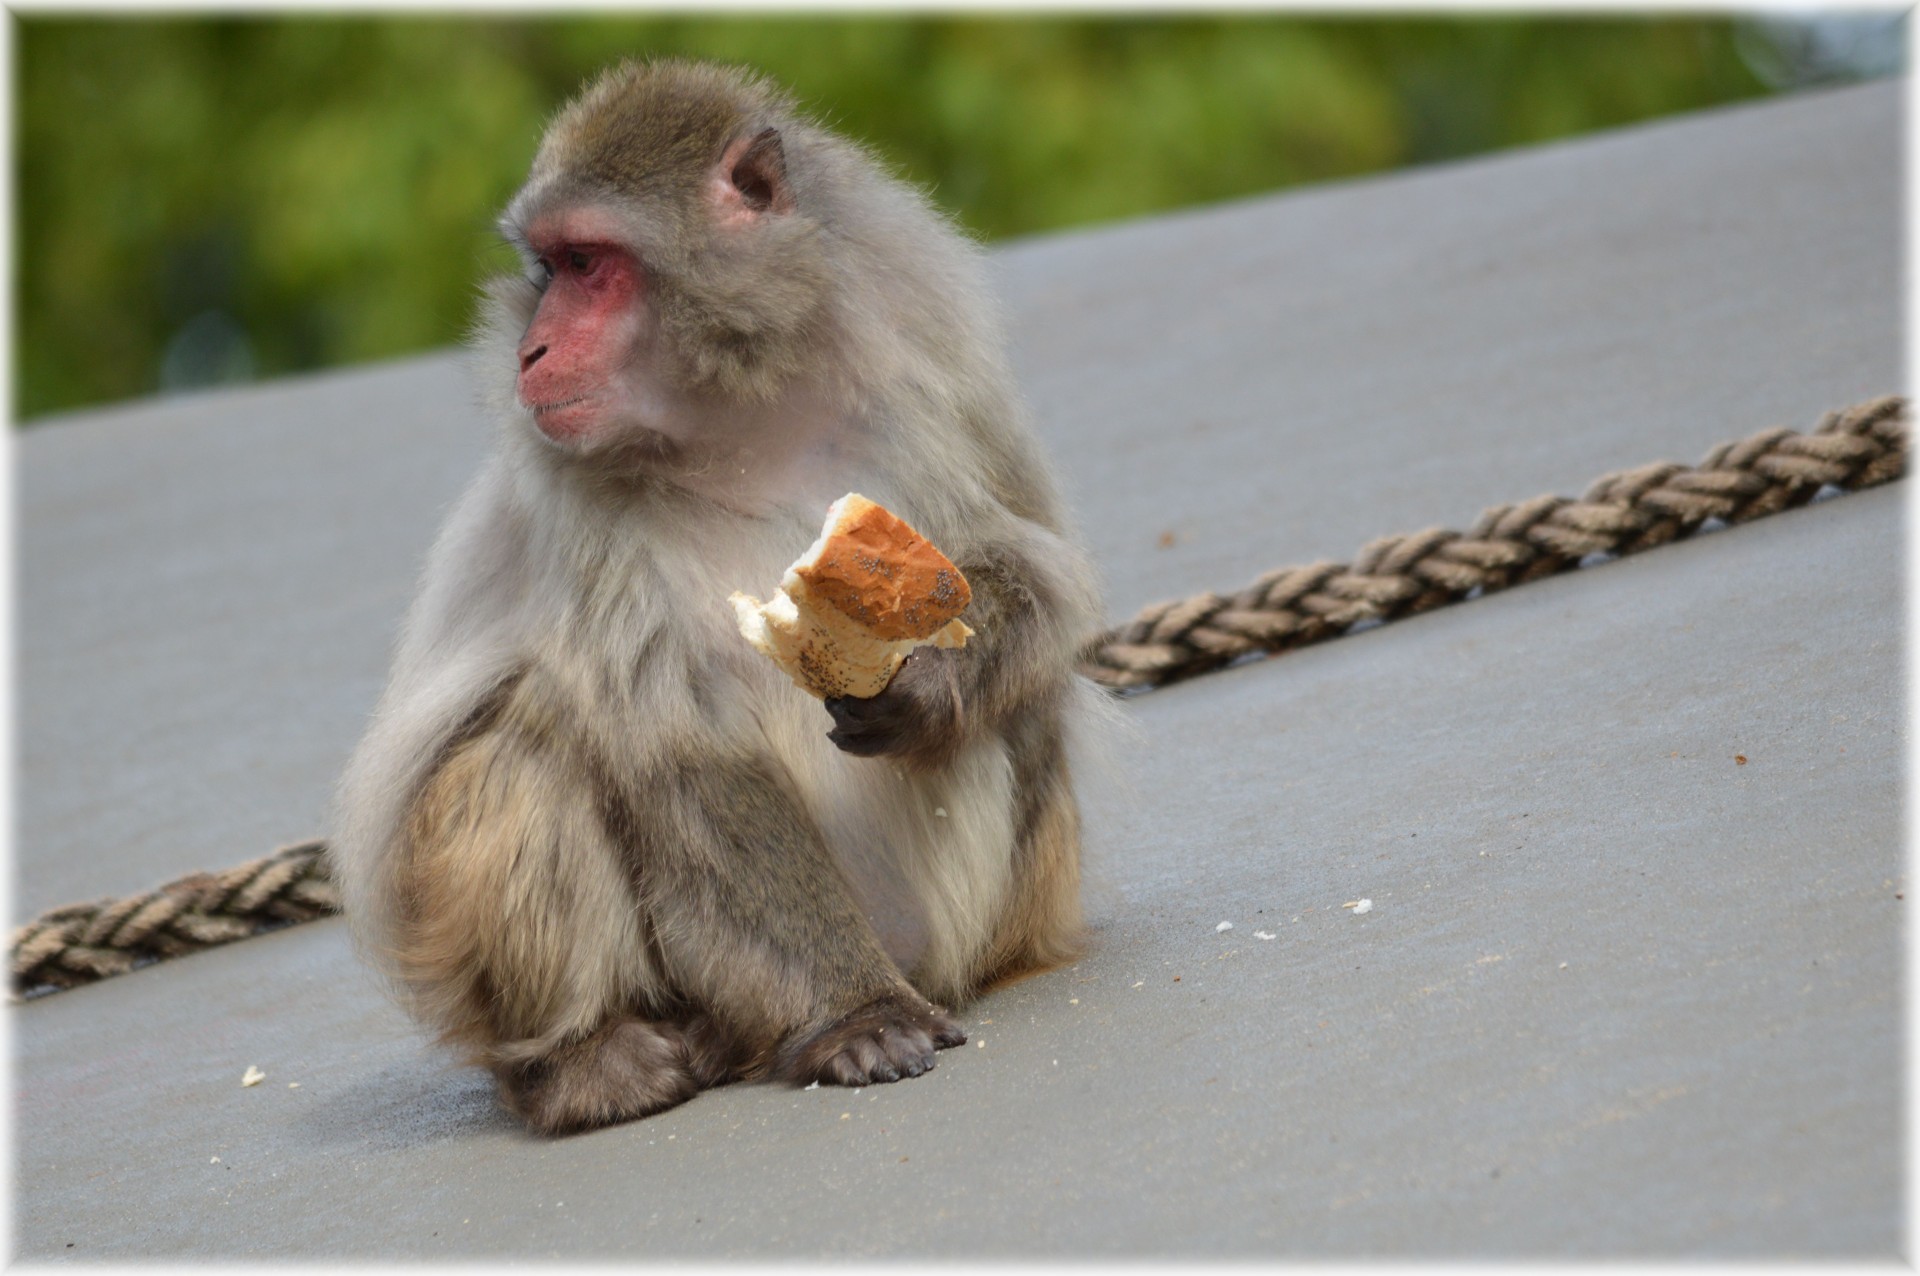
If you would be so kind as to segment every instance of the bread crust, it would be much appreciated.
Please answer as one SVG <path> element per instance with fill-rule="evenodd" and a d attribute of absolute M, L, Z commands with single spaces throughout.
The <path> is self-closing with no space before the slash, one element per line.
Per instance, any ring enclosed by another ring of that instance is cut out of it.
<path fill-rule="evenodd" d="M 971 600 L 971 590 L 959 569 L 901 518 L 855 492 L 833 503 L 821 536 L 787 572 L 775 597 L 767 603 L 737 591 L 730 598 L 742 636 L 778 664 L 801 689 L 821 699 L 843 696 L 872 697 L 885 689 L 909 652 L 918 645 L 962 647 L 974 631 L 957 618 Z"/>
<path fill-rule="evenodd" d="M 827 532 L 815 555 L 794 565 L 793 571 L 806 585 L 810 597 L 832 606 L 875 637 L 890 641 L 928 639 L 963 612 L 971 600 L 971 589 L 961 572 L 948 558 L 897 515 L 857 493 L 849 493 L 830 508 Z"/>

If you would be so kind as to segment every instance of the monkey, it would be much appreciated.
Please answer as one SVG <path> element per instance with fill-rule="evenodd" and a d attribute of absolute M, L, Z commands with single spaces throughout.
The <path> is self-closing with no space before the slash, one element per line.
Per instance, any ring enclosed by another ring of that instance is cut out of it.
<path fill-rule="evenodd" d="M 538 1134 L 562 1134 L 643 1117 L 737 1080 L 867 1086 L 922 1075 L 967 1035 L 952 1010 L 991 986 L 1072 961 L 1083 952 L 1080 823 L 1071 756 L 1097 707 L 1074 657 L 1101 615 L 1097 586 L 1015 386 L 980 247 L 866 149 L 810 120 L 790 93 L 748 70 L 680 60 L 627 60 L 605 71 L 553 116 L 498 227 L 523 269 L 486 284 L 467 354 L 496 437 L 483 469 L 447 515 L 395 644 L 388 682 L 336 789 L 330 852 L 357 947 L 415 1018 L 493 1078 L 503 1105 Z M 916 650 L 877 697 L 819 702 L 801 691 L 735 632 L 728 591 L 771 584 L 814 536 L 826 504 L 852 489 L 888 505 L 945 552 L 972 584 L 967 647 Z"/>

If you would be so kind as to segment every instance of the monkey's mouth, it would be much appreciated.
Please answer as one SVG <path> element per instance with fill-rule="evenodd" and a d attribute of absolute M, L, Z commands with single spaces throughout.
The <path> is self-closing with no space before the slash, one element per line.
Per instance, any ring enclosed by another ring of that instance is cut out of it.
<path fill-rule="evenodd" d="M 532 403 L 527 405 L 540 432 L 554 442 L 575 443 L 590 430 L 596 411 L 592 395 L 583 394 L 552 402 Z"/>

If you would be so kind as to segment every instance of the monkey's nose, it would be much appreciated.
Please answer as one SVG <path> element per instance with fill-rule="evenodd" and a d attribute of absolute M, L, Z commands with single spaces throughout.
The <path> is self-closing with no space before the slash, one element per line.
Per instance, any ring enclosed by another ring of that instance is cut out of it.
<path fill-rule="evenodd" d="M 529 350 L 523 349 L 520 354 L 520 370 L 524 373 L 543 357 L 547 352 L 547 346 L 543 344 Z"/>

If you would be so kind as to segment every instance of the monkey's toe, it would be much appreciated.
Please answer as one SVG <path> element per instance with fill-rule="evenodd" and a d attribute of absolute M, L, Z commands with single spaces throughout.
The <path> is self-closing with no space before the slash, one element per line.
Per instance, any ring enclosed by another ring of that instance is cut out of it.
<path fill-rule="evenodd" d="M 878 1043 L 869 1040 L 856 1043 L 853 1049 L 858 1068 L 870 1080 L 877 1083 L 886 1083 L 900 1080 L 900 1071 L 887 1057 Z"/>
<path fill-rule="evenodd" d="M 858 1086 L 896 1082 L 904 1076 L 918 1076 L 932 1066 L 931 1049 L 923 1060 L 916 1056 L 896 1063 L 894 1056 L 895 1051 L 883 1045 L 881 1038 L 863 1037 L 848 1041 L 840 1052 L 825 1061 L 827 1078 L 840 1085 Z"/>
<path fill-rule="evenodd" d="M 945 1049 L 963 1045 L 968 1041 L 968 1035 L 958 1022 L 944 1015 L 937 1015 L 938 1026 L 933 1033 L 933 1041 L 936 1049 Z"/>
<path fill-rule="evenodd" d="M 910 1032 L 900 1034 L 899 1038 L 889 1042 L 890 1056 L 906 1076 L 918 1076 L 936 1067 L 935 1051 L 938 1047 L 933 1036 L 924 1030 L 916 1029 Z"/>
<path fill-rule="evenodd" d="M 799 1049 L 787 1071 L 797 1080 L 813 1080 L 851 1086 L 885 1083 L 922 1075 L 936 1066 L 935 1050 L 965 1041 L 965 1035 L 952 1020 L 931 1006 L 907 1004 L 902 998 L 890 997 L 874 1002 L 824 1030 Z"/>

